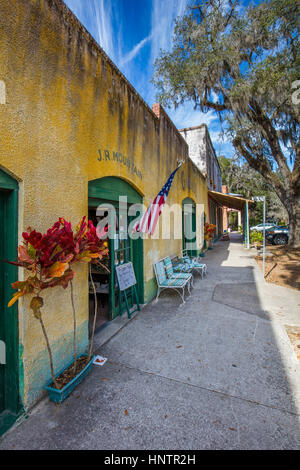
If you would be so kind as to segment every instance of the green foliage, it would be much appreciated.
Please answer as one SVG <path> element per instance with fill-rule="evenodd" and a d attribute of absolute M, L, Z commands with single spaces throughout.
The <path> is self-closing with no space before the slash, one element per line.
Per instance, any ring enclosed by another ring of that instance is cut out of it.
<path fill-rule="evenodd" d="M 42 318 L 41 309 L 44 305 L 44 301 L 40 294 L 47 289 L 60 286 L 65 289 L 71 284 L 71 295 L 74 318 L 74 376 L 76 371 L 76 314 L 74 306 L 72 280 L 75 274 L 71 267 L 72 264 L 79 262 L 94 262 L 103 258 L 107 253 L 105 242 L 100 238 L 101 232 L 97 234 L 97 230 L 91 221 L 87 224 L 84 216 L 73 233 L 71 223 L 61 218 L 44 234 L 35 231 L 28 227 L 27 231 L 22 233 L 23 243 L 18 248 L 18 262 L 7 262 L 23 268 L 30 274 L 25 281 L 17 281 L 12 284 L 13 288 L 17 290 L 8 304 L 8 307 L 12 306 L 20 297 L 27 296 L 31 297 L 30 307 L 36 319 L 40 321 L 41 326 L 46 342 L 49 356 L 52 379 L 54 386 L 58 388 L 54 372 L 52 352 L 47 333 Z"/>
<path fill-rule="evenodd" d="M 238 229 L 238 213 L 236 212 L 228 212 L 228 226 L 231 226 L 231 228 L 234 232 L 235 231 Z"/>
<path fill-rule="evenodd" d="M 300 243 L 300 153 L 299 128 L 300 107 L 292 98 L 296 80 L 299 80 L 300 56 L 299 38 L 300 14 L 300 2 L 293 0 L 263 0 L 257 5 L 253 3 L 246 6 L 239 1 L 223 0 L 204 0 L 189 9 L 185 15 L 176 21 L 172 52 L 161 52 L 155 63 L 155 73 L 153 80 L 159 91 L 158 99 L 165 106 L 177 106 L 185 101 L 191 101 L 204 112 L 214 110 L 222 121 L 226 120 L 225 129 L 235 148 L 237 155 L 246 160 L 251 168 L 262 175 L 265 181 L 276 194 L 288 212 L 291 226 L 290 244 Z"/>
<path fill-rule="evenodd" d="M 285 220 L 285 224 L 289 218 L 283 205 L 273 189 L 264 179 L 261 175 L 254 170 L 245 161 L 244 163 L 239 159 L 230 159 L 220 156 L 218 159 L 222 174 L 222 181 L 224 185 L 226 185 L 229 193 L 239 194 L 247 198 L 255 196 L 266 196 L 266 219 L 277 223 L 281 220 Z M 255 225 L 262 222 L 263 218 L 263 203 L 258 202 L 254 207 L 250 209 L 250 218 L 249 220 L 250 226 Z"/>
<path fill-rule="evenodd" d="M 257 243 L 259 245 L 263 243 L 263 234 L 261 232 L 251 231 L 250 232 L 250 243 L 252 244 Z"/>

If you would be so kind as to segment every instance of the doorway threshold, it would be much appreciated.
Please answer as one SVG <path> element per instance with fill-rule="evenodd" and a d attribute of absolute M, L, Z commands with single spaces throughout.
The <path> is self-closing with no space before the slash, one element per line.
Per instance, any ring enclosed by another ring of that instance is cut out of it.
<path fill-rule="evenodd" d="M 100 348 L 106 343 L 114 336 L 131 321 L 134 319 L 138 312 L 137 311 L 133 313 L 129 319 L 127 313 L 123 313 L 123 315 L 119 316 L 114 319 L 103 324 L 95 334 L 94 340 L 94 344 L 93 353 L 95 354 L 98 350 Z M 143 305 L 140 305 L 141 309 L 143 308 Z"/>

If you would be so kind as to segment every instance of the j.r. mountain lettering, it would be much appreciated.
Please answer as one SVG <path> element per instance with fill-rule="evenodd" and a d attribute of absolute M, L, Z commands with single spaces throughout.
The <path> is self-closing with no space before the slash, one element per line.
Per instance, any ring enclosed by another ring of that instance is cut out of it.
<path fill-rule="evenodd" d="M 99 155 L 98 160 L 100 162 L 113 161 L 126 166 L 128 171 L 132 174 L 136 174 L 142 181 L 142 174 L 140 170 L 138 170 L 133 160 L 119 152 L 104 150 L 99 149 L 98 152 Z"/>

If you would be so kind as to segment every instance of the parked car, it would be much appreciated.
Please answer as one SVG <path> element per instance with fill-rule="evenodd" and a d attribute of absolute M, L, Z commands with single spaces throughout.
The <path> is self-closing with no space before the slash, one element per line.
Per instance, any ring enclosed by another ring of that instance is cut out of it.
<path fill-rule="evenodd" d="M 288 243 L 289 237 L 289 227 L 287 226 L 276 226 L 271 228 L 271 229 L 266 231 L 266 240 L 275 245 L 284 245 Z"/>
<path fill-rule="evenodd" d="M 261 224 L 259 224 L 255 226 L 250 227 L 250 230 L 253 231 L 263 231 L 264 225 L 262 222 Z M 268 222 L 266 222 L 265 225 L 265 230 L 268 230 L 275 226 L 276 224 Z"/>

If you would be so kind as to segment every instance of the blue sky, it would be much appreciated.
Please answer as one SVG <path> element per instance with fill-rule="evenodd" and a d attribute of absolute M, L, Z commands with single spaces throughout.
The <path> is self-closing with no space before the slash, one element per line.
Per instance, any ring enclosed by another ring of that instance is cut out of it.
<path fill-rule="evenodd" d="M 156 102 L 156 90 L 150 82 L 153 72 L 153 64 L 161 49 L 171 50 L 174 19 L 184 13 L 190 0 L 65 0 L 66 3 L 135 88 L 150 107 Z M 234 153 L 230 142 L 224 140 L 220 134 L 221 128 L 216 115 L 211 111 L 204 114 L 199 111 L 194 111 L 192 103 L 187 103 L 176 110 L 170 109 L 166 110 L 176 126 L 180 128 L 194 126 L 207 123 L 217 155 L 223 154 L 229 157 Z"/>

